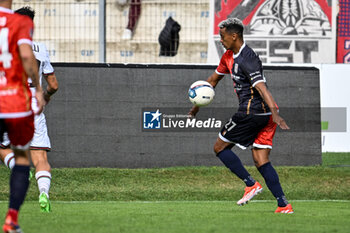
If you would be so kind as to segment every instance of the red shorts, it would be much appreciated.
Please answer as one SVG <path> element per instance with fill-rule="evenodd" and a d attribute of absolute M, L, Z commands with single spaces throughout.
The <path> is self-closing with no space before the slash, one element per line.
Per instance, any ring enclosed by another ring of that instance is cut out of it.
<path fill-rule="evenodd" d="M 273 138 L 276 131 L 277 125 L 277 124 L 273 122 L 272 117 L 271 115 L 268 123 L 258 134 L 254 141 L 253 146 L 253 147 L 260 148 L 267 148 L 272 149 L 273 142 Z"/>
<path fill-rule="evenodd" d="M 34 114 L 30 114 L 32 115 L 26 117 L 20 118 L 11 118 L 3 119 L 5 127 L 5 130 L 8 134 L 8 136 L 12 146 L 17 149 L 20 149 L 25 150 L 29 148 L 30 144 L 31 141 L 34 135 Z"/>

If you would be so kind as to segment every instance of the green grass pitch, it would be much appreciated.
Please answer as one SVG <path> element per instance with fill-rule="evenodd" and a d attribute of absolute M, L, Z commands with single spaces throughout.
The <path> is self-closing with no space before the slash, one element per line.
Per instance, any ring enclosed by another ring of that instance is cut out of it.
<path fill-rule="evenodd" d="M 19 218 L 20 224 L 25 233 L 95 233 L 102 232 L 117 233 L 121 232 L 130 233 L 162 233 L 183 232 L 196 233 L 257 232 L 261 233 L 288 232 L 295 233 L 318 232 L 349 232 L 350 226 L 350 154 L 336 154 L 328 153 L 323 155 L 323 165 L 307 167 L 276 167 L 283 188 L 294 209 L 295 214 L 273 214 L 276 207 L 276 202 L 266 186 L 261 176 L 254 167 L 247 167 L 248 171 L 263 185 L 264 191 L 246 206 L 238 206 L 234 203 L 243 195 L 244 184 L 224 167 L 184 167 L 153 169 L 110 169 L 100 168 L 78 169 L 53 169 L 52 173 L 53 179 L 50 195 L 52 202 L 52 213 L 41 213 L 38 204 L 38 194 L 35 179 L 32 179 L 26 201 L 22 207 Z M 9 170 L 2 166 L 0 170 L 0 213 L 4 217 L 7 209 L 9 188 L 8 186 Z"/>
<path fill-rule="evenodd" d="M 115 232 L 164 233 L 190 233 L 201 232 L 205 233 L 254 232 L 264 233 L 279 232 L 303 233 L 310 232 L 349 232 L 350 226 L 350 202 L 344 201 L 296 201 L 292 203 L 296 214 L 274 214 L 275 202 L 271 201 L 262 202 L 254 201 L 245 206 L 236 206 L 234 202 L 224 201 L 183 201 L 141 202 L 137 201 L 127 202 L 98 202 L 53 202 L 54 210 L 51 214 L 39 213 L 36 202 L 28 202 L 23 206 L 20 219 L 21 225 L 25 233 L 62 233 L 66 232 L 97 233 Z M 0 212 L 5 213 L 7 204 L 2 202 L 0 206 Z"/>

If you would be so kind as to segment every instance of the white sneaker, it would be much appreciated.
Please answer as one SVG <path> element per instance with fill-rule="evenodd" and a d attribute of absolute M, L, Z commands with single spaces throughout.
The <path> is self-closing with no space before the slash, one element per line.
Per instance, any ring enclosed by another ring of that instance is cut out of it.
<path fill-rule="evenodd" d="M 132 36 L 132 31 L 129 29 L 125 29 L 123 35 L 122 36 L 122 40 L 131 40 Z"/>

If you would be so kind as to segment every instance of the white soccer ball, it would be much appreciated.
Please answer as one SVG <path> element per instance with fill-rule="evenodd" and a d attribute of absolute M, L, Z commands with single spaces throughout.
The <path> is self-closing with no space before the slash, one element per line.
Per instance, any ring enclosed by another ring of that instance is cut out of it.
<path fill-rule="evenodd" d="M 209 105 L 212 101 L 215 95 L 215 93 L 214 89 L 211 84 L 205 81 L 200 80 L 193 83 L 190 87 L 189 92 L 188 90 L 189 99 L 194 105 L 199 106 L 204 106 Z"/>

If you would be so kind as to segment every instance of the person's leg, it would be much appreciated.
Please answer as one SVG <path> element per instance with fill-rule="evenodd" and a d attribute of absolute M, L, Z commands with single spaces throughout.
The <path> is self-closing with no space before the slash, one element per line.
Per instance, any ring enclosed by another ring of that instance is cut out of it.
<path fill-rule="evenodd" d="M 139 19 L 141 12 L 141 0 L 131 0 L 129 11 L 129 18 L 127 28 L 128 29 L 132 31 L 134 33 L 136 25 Z"/>
<path fill-rule="evenodd" d="M 224 126 L 219 133 L 218 138 L 214 147 L 214 151 L 223 163 L 235 174 L 244 181 L 246 185 L 245 192 L 243 196 L 237 203 L 239 205 L 244 205 L 256 195 L 263 191 L 262 187 L 259 182 L 255 181 L 244 167 L 239 158 L 231 149 L 228 145 L 234 145 L 244 150 L 254 142 L 256 136 L 262 127 L 267 123 L 267 119 L 264 117 L 257 117 L 252 115 L 248 115 L 240 113 L 236 113 Z"/>
<path fill-rule="evenodd" d="M 141 0 L 131 0 L 130 6 L 129 7 L 128 24 L 123 33 L 122 38 L 124 40 L 128 40 L 132 39 L 133 35 L 134 35 L 137 23 L 140 17 L 141 11 Z"/>
<path fill-rule="evenodd" d="M 253 148 L 252 151 L 253 158 L 255 163 L 255 165 L 263 177 L 267 186 L 276 199 L 277 201 L 278 207 L 290 207 L 291 210 L 291 206 L 289 205 L 282 188 L 280 184 L 279 178 L 277 173 L 276 171 L 269 160 L 269 154 L 271 150 L 272 149 L 265 148 L 261 149 L 257 148 Z"/>
<path fill-rule="evenodd" d="M 5 219 L 5 223 L 3 226 L 3 230 L 6 232 L 10 232 L 16 230 L 20 233 L 20 228 L 17 223 L 18 219 L 18 214 L 19 210 L 25 199 L 27 191 L 29 187 L 29 172 L 30 168 L 29 153 L 29 145 L 34 133 L 34 117 L 32 114 L 31 116 L 22 118 L 5 119 L 6 127 L 8 134 L 13 150 L 15 157 L 15 165 L 11 172 L 10 183 L 10 187 L 9 208 Z"/>
<path fill-rule="evenodd" d="M 39 201 L 42 213 L 43 212 L 50 212 L 51 208 L 51 206 L 49 200 L 49 193 L 51 181 L 51 168 L 47 158 L 47 152 L 44 150 L 30 150 L 31 158 L 34 166 L 36 170 L 35 177 L 37 181 L 38 187 L 40 193 L 39 197 Z"/>
<path fill-rule="evenodd" d="M 226 167 L 230 169 L 232 173 L 233 173 L 243 181 L 244 181 L 246 185 L 245 192 L 242 198 L 236 202 L 239 205 L 243 205 L 247 203 L 256 195 L 260 193 L 263 189 L 259 182 L 255 181 L 249 173 L 245 168 L 242 163 L 238 156 L 231 150 L 232 143 L 226 142 L 218 137 L 216 142 L 214 146 L 214 151 L 222 162 L 224 163 Z"/>
<path fill-rule="evenodd" d="M 16 229 L 16 230 L 21 228 L 18 225 L 18 216 L 19 210 L 25 199 L 26 195 L 29 185 L 29 175 L 30 163 L 28 157 L 29 151 L 18 150 L 14 150 L 15 158 L 15 165 L 11 171 L 10 182 L 10 189 L 9 208 L 5 219 L 5 223 L 3 226 L 3 230 L 6 232 Z"/>
<path fill-rule="evenodd" d="M 229 168 L 232 173 L 233 173 L 243 181 L 245 182 L 246 186 L 252 186 L 254 185 L 256 181 L 252 178 L 248 171 L 246 170 L 238 156 L 231 150 L 230 145 L 233 143 L 225 142 L 221 139 L 218 137 L 214 146 L 214 151 L 219 159 L 223 162 L 226 167 Z"/>
<path fill-rule="evenodd" d="M 15 163 L 15 159 L 14 154 L 12 150 L 7 148 L 5 149 L 1 149 L 0 147 L 0 157 L 3 162 L 5 166 L 11 169 L 14 167 Z"/>
<path fill-rule="evenodd" d="M 10 142 L 7 133 L 4 133 L 1 141 L 2 141 L 0 145 L 0 159 L 2 160 L 6 167 L 10 168 L 11 169 L 14 167 L 15 163 L 14 154 L 12 150 L 11 148 L 10 150 Z"/>
<path fill-rule="evenodd" d="M 35 175 L 40 193 L 44 192 L 45 193 L 46 193 L 48 197 L 49 194 L 51 176 L 51 168 L 47 158 L 47 152 L 44 150 L 30 150 L 31 158 L 36 171 Z"/>
<path fill-rule="evenodd" d="M 48 161 L 47 155 L 47 151 L 50 150 L 51 146 L 50 140 L 48 134 L 45 116 L 43 112 L 39 115 L 35 116 L 35 131 L 33 139 L 30 145 L 30 153 L 32 161 L 36 171 L 35 176 L 38 185 L 39 193 L 39 200 L 40 208 L 42 212 L 50 212 L 51 206 L 49 199 L 49 193 L 51 182 L 51 167 Z"/>

